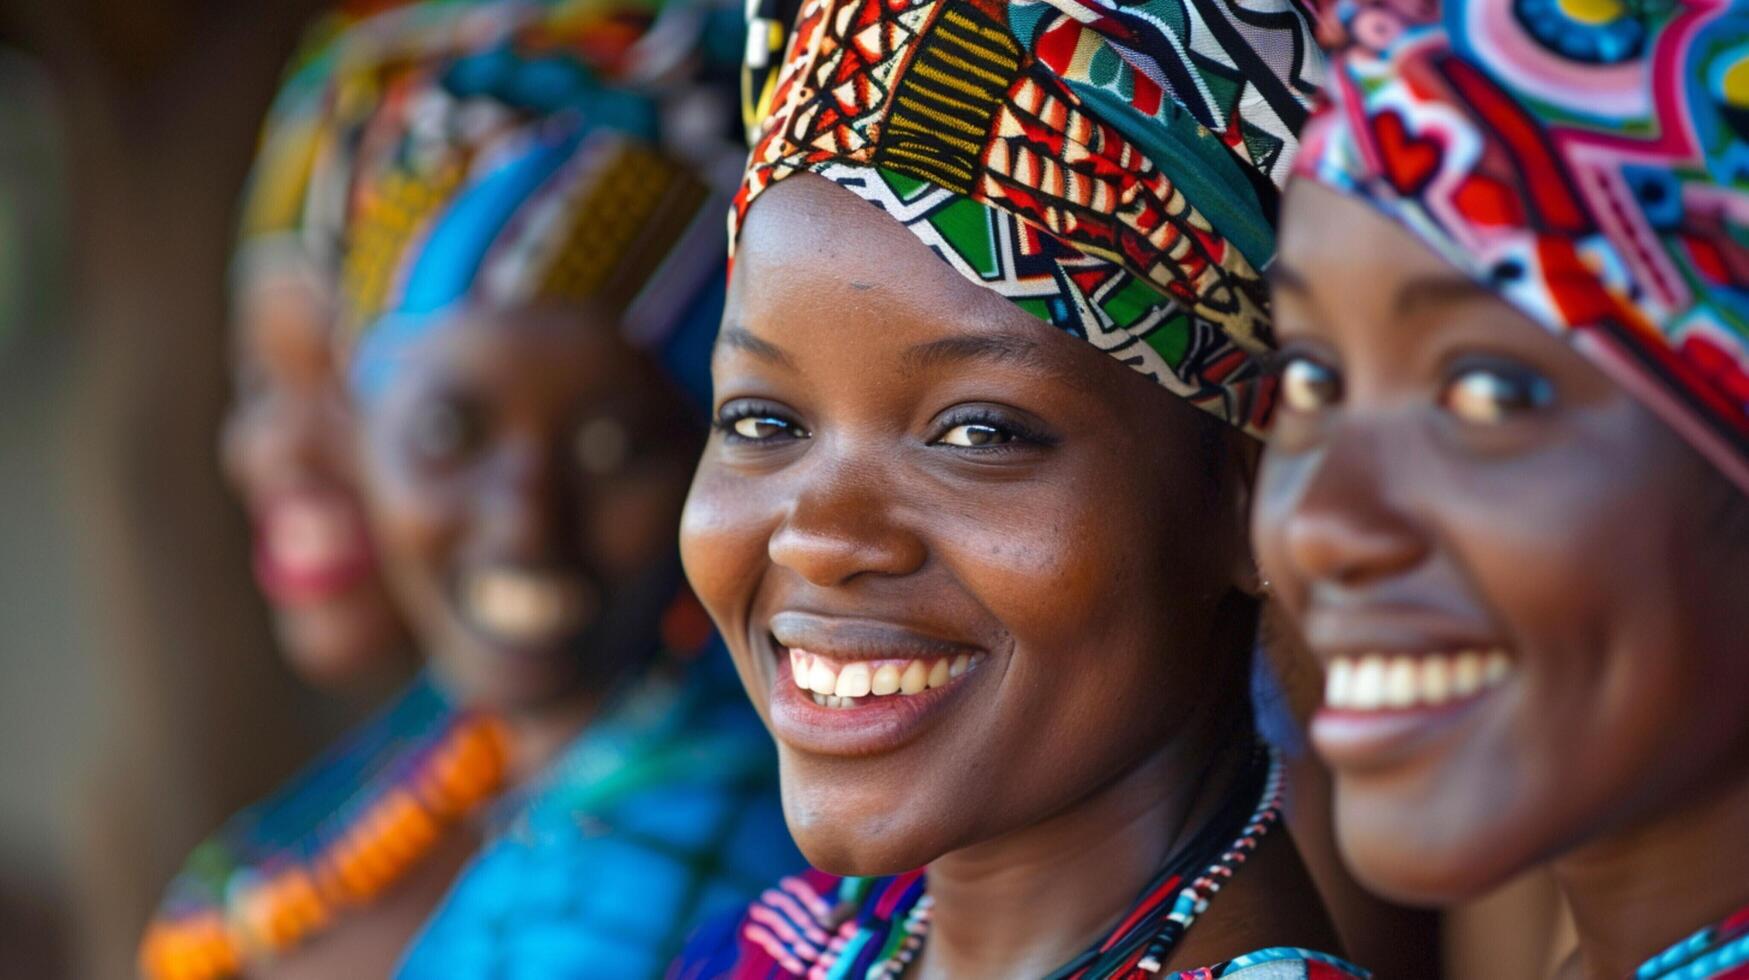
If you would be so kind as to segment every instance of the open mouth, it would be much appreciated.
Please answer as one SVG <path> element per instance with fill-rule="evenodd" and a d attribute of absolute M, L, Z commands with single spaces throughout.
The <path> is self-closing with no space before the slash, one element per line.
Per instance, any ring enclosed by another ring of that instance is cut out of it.
<path fill-rule="evenodd" d="M 988 656 L 982 652 L 930 658 L 840 661 L 792 647 L 789 652 L 792 680 L 797 687 L 810 693 L 815 703 L 828 708 L 849 709 L 861 707 L 876 699 L 912 697 L 933 689 L 944 688 L 980 666 Z"/>
<path fill-rule="evenodd" d="M 1436 707 L 1473 698 L 1506 682 L 1516 670 L 1516 663 L 1503 648 L 1441 652 L 1343 655 L 1332 658 L 1326 667 L 1325 707 L 1338 710 L 1361 712 Z"/>
<path fill-rule="evenodd" d="M 533 648 L 551 646 L 574 635 L 593 618 L 599 603 L 598 594 L 587 579 L 576 573 L 497 564 L 465 572 L 458 583 L 457 596 L 465 620 L 487 639 L 510 647 Z"/>

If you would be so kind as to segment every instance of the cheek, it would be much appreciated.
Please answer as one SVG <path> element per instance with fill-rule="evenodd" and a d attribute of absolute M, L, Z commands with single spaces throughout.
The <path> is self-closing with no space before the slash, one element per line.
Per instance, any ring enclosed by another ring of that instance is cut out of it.
<path fill-rule="evenodd" d="M 676 520 L 686 487 L 684 467 L 676 464 L 662 467 L 658 470 L 618 480 L 596 500 L 589 516 L 591 560 L 601 571 L 611 576 L 629 576 L 642 571 L 671 554 L 675 543 Z"/>
<path fill-rule="evenodd" d="M 758 482 L 736 476 L 713 462 L 709 449 L 696 474 L 682 514 L 679 541 L 685 571 L 692 588 L 734 651 L 744 646 L 741 625 L 754 590 L 767 563 L 767 542 L 776 523 L 776 504 L 772 494 L 762 493 Z"/>
<path fill-rule="evenodd" d="M 463 493 L 451 484 L 458 482 L 452 477 L 438 477 L 383 459 L 384 453 L 376 452 L 364 460 L 366 501 L 371 521 L 371 529 L 382 558 L 404 590 L 409 583 L 424 593 L 440 587 L 452 556 L 466 532 L 468 522 Z"/>
<path fill-rule="evenodd" d="M 1315 465 L 1309 454 L 1290 454 L 1272 449 L 1265 453 L 1259 471 L 1250 522 L 1251 537 L 1259 572 L 1270 585 L 1275 601 L 1293 618 L 1303 611 L 1304 589 L 1298 579 L 1295 564 L 1288 560 L 1284 531 L 1297 503 L 1304 477 Z"/>

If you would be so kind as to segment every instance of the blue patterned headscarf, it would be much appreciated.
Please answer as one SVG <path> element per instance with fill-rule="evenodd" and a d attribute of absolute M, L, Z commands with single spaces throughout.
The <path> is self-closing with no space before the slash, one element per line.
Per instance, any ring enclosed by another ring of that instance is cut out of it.
<path fill-rule="evenodd" d="M 560 8 L 516 7 L 532 14 L 487 45 L 408 74 L 385 92 L 381 105 L 362 132 L 349 206 L 342 275 L 342 323 L 354 392 L 367 399 L 380 389 L 409 343 L 465 305 L 582 304 L 614 318 L 629 341 L 653 355 L 701 406 L 708 397 L 708 354 L 723 300 L 724 234 L 721 220 L 739 153 L 732 86 L 734 45 L 713 52 L 707 35 L 722 23 L 710 9 L 671 3 L 653 11 L 578 19 L 555 15 Z"/>

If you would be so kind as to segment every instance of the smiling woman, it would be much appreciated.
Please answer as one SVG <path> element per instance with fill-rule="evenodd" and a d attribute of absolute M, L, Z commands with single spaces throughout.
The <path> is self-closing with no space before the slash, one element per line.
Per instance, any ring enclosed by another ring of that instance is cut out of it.
<path fill-rule="evenodd" d="M 1604 5 L 1570 17 L 1561 6 L 1451 1 L 1415 14 L 1393 5 L 1345 4 L 1330 110 L 1309 129 L 1302 173 L 1288 193 L 1275 287 L 1282 352 L 1281 407 L 1260 483 L 1254 523 L 1260 559 L 1329 675 L 1311 738 L 1335 771 L 1337 823 L 1345 853 L 1363 879 L 1395 895 L 1431 903 L 1471 897 L 1524 871 L 1550 864 L 1573 913 L 1580 943 L 1563 976 L 1737 978 L 1749 971 L 1749 663 L 1741 642 L 1749 623 L 1749 266 L 1744 252 L 1749 130 L 1743 126 L 1749 24 L 1740 5 Z"/>
<path fill-rule="evenodd" d="M 1330 928 L 1279 820 L 1279 777 L 1255 741 L 1246 693 L 1258 598 L 1244 531 L 1252 429 L 1268 409 L 1255 383 L 1267 328 L 1255 266 L 1270 255 L 1268 214 L 1317 61 L 1307 27 L 1291 5 L 1142 4 L 1125 11 L 1081 3 L 887 3 L 836 0 L 802 5 L 738 201 L 736 259 L 713 369 L 717 425 L 693 483 L 680 534 L 688 577 L 726 638 L 745 686 L 778 741 L 786 819 L 816 871 L 775 888 L 738 923 L 702 935 L 681 966 L 681 976 L 1115 976 L 1210 967 L 1208 975 L 1345 976 L 1357 970 L 1302 946 L 1331 948 Z M 1237 87 L 1193 83 L 1210 65 L 1174 57 L 1192 48 L 1226 64 Z M 1186 79 L 1176 103 L 1152 82 L 1163 74 Z"/>

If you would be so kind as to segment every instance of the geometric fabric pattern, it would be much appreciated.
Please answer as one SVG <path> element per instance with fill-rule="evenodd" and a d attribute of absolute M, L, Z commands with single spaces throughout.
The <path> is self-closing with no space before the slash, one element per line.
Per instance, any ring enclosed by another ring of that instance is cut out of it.
<path fill-rule="evenodd" d="M 1270 408 L 1259 358 L 1273 343 L 1260 269 L 1272 258 L 1277 201 L 1323 68 L 1309 22 L 1289 0 L 1143 0 L 806 0 L 786 33 L 772 20 L 755 19 L 749 42 L 782 45 L 774 76 L 768 51 L 750 50 L 749 97 L 755 144 L 731 220 L 732 234 L 763 189 L 799 171 L 825 175 L 901 221 L 955 268 L 1236 426 L 1260 433 Z"/>
<path fill-rule="evenodd" d="M 1332 63 L 1328 102 L 1308 129 L 1298 169 L 1308 177 L 1377 206 L 1465 272 L 1573 346 L 1645 404 L 1749 493 L 1749 9 L 1739 2 L 1583 3 L 1573 0 L 1447 0 L 1443 5 L 1345 2 L 1336 13 L 1343 38 Z"/>

